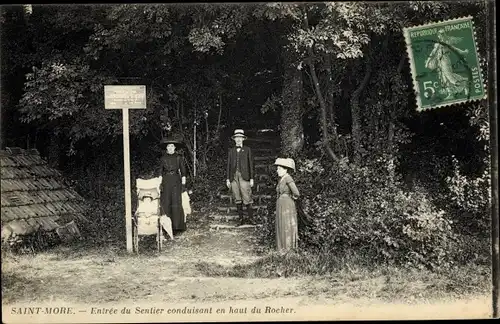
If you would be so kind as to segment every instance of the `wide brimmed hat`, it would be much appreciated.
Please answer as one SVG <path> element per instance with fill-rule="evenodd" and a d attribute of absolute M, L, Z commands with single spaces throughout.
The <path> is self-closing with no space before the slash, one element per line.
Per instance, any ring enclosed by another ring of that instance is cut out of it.
<path fill-rule="evenodd" d="M 176 138 L 170 137 L 166 138 L 164 138 L 160 141 L 160 145 L 163 147 L 167 146 L 169 144 L 174 144 L 179 146 L 185 144 L 182 141 L 182 140 Z"/>
<path fill-rule="evenodd" d="M 243 137 L 241 138 L 245 139 L 248 137 L 244 135 L 244 130 L 240 129 L 236 129 L 234 132 L 233 136 L 231 138 L 233 139 L 237 137 Z"/>
<path fill-rule="evenodd" d="M 274 164 L 275 165 L 285 167 L 295 171 L 295 163 L 293 159 L 289 158 L 277 158 Z"/>

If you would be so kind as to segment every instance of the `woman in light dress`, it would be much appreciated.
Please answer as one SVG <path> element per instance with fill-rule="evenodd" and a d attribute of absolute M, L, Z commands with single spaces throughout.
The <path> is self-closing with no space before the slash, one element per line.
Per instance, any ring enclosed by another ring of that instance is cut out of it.
<path fill-rule="evenodd" d="M 436 42 L 425 63 L 426 68 L 437 71 L 439 80 L 441 84 L 441 94 L 446 96 L 445 99 L 449 99 L 457 94 L 464 92 L 466 96 L 468 92 L 468 79 L 459 74 L 454 72 L 451 59 L 450 58 L 451 53 L 455 53 L 464 56 L 468 53 L 468 49 L 462 50 L 452 45 L 460 42 L 461 38 L 446 35 L 444 29 L 440 29 L 437 35 L 439 42 Z"/>
<path fill-rule="evenodd" d="M 276 216 L 276 237 L 277 251 L 284 252 L 297 248 L 298 244 L 298 229 L 297 210 L 295 201 L 300 195 L 297 187 L 293 179 L 289 173 L 289 171 L 295 171 L 295 164 L 293 159 L 285 158 L 287 159 L 279 158 L 274 163 L 277 167 L 277 171 L 279 179 L 276 189 L 277 191 Z"/>

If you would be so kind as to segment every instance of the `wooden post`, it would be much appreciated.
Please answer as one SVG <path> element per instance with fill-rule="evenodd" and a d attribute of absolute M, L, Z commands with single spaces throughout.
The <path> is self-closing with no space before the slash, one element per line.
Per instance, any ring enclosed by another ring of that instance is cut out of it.
<path fill-rule="evenodd" d="M 195 119 L 194 130 L 194 141 L 193 158 L 193 177 L 196 177 L 196 153 L 197 149 L 196 144 L 196 130 L 197 124 L 196 126 L 196 121 Z"/>
<path fill-rule="evenodd" d="M 123 118 L 123 134 L 124 178 L 125 215 L 126 235 L 126 244 L 127 252 L 133 253 L 132 234 L 131 186 L 130 167 L 130 154 L 129 131 L 129 109 L 146 109 L 146 85 L 104 85 L 105 109 L 121 109 Z"/>
<path fill-rule="evenodd" d="M 125 199 L 125 213 L 126 235 L 126 247 L 128 252 L 133 252 L 132 243 L 132 224 L 131 201 L 131 189 L 130 166 L 130 156 L 129 133 L 129 109 L 124 108 L 126 109 L 122 109 L 123 121 L 123 139 L 124 161 L 124 170 L 125 192 L 124 191 Z"/>
<path fill-rule="evenodd" d="M 500 276 L 500 255 L 499 238 L 500 234 L 499 215 L 498 160 L 498 108 L 496 82 L 497 82 L 496 67 L 496 23 L 495 19 L 496 15 L 496 5 L 494 1 L 488 1 L 488 52 L 488 100 L 490 123 L 490 157 L 491 179 L 491 233 L 492 271 L 492 314 L 493 318 L 497 318 L 499 314 Z"/>
<path fill-rule="evenodd" d="M 195 105 L 194 109 L 195 109 L 194 114 L 194 118 L 193 137 L 193 178 L 196 177 L 196 162 L 197 142 L 197 105 Z"/>

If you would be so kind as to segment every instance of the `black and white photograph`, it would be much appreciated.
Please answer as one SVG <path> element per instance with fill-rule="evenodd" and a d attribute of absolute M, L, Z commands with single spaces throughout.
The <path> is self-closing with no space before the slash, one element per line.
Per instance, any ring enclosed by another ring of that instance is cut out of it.
<path fill-rule="evenodd" d="M 1 187 L 1 278 L 3 323 L 117 323 L 476 319 L 498 318 L 499 267 L 496 6 L 492 0 L 464 0 L 456 1 L 388 1 L 161 3 L 1 4 L 1 116 L 0 137 Z"/>

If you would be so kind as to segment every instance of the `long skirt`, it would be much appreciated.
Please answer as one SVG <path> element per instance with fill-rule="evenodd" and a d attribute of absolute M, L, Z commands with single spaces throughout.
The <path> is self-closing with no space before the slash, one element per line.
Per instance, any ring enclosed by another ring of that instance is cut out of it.
<path fill-rule="evenodd" d="M 276 242 L 278 251 L 285 251 L 296 248 L 298 244 L 298 231 L 297 212 L 294 200 L 289 195 L 282 195 L 277 199 L 276 210 Z"/>
<path fill-rule="evenodd" d="M 173 231 L 182 231 L 186 230 L 186 224 L 184 220 L 184 214 L 183 210 L 181 196 L 182 190 L 181 177 L 177 174 L 163 174 L 162 189 L 160 201 L 161 205 L 161 210 L 162 214 L 166 214 L 170 218 L 172 222 L 172 227 Z"/>

